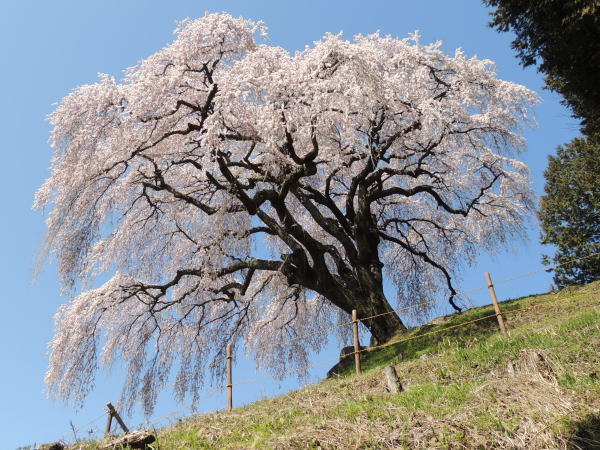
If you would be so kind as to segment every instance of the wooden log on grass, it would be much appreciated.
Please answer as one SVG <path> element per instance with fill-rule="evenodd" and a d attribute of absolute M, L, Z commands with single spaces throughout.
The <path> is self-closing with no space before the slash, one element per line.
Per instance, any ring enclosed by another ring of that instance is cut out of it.
<path fill-rule="evenodd" d="M 46 444 L 41 444 L 37 447 L 35 447 L 39 450 L 65 450 L 65 446 L 63 442 L 57 441 L 57 442 Z"/>
<path fill-rule="evenodd" d="M 151 433 L 147 431 L 133 431 L 122 436 L 111 440 L 100 447 L 101 450 L 118 449 L 129 447 L 135 449 L 142 449 L 156 440 L 155 436 Z"/>

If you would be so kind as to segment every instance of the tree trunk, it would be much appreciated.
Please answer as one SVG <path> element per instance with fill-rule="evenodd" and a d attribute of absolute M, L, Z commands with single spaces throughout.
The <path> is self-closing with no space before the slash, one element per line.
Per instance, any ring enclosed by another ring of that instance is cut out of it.
<path fill-rule="evenodd" d="M 314 264 L 311 268 L 306 261 L 290 259 L 293 255 L 285 257 L 291 270 L 286 274 L 290 283 L 296 283 L 320 293 L 332 303 L 349 314 L 356 308 L 358 315 L 358 319 L 365 325 L 379 345 L 387 341 L 397 332 L 406 329 L 400 318 L 388 302 L 384 293 L 383 284 L 382 264 L 378 255 L 379 239 L 373 218 L 368 213 L 363 220 L 367 224 L 357 228 L 355 237 L 359 251 L 355 259 L 346 266 L 340 263 L 336 275 L 332 275 L 326 263 L 322 253 L 311 254 Z"/>
<path fill-rule="evenodd" d="M 357 211 L 354 229 L 354 237 L 357 247 L 357 257 L 353 266 L 352 275 L 354 282 L 349 284 L 351 288 L 350 299 L 351 309 L 356 309 L 360 320 L 369 330 L 375 339 L 376 344 L 380 345 L 390 339 L 397 331 L 407 329 L 388 302 L 383 291 L 383 276 L 382 272 L 383 264 L 379 258 L 379 249 L 380 239 L 376 220 L 371 212 L 367 193 L 369 187 L 361 182 L 358 189 Z"/>
<path fill-rule="evenodd" d="M 377 246 L 379 241 L 378 237 L 369 233 L 364 233 L 368 236 L 363 236 L 362 253 L 368 257 L 363 263 L 354 267 L 354 277 L 357 283 L 351 297 L 352 309 L 356 309 L 360 320 L 369 330 L 378 345 L 388 341 L 397 331 L 406 330 L 406 327 L 388 302 L 384 293 L 383 284 L 382 264 L 378 256 Z"/>
<path fill-rule="evenodd" d="M 349 314 L 356 308 L 358 314 L 358 318 L 367 328 L 375 339 L 376 344 L 379 345 L 387 341 L 397 332 L 406 329 L 400 318 L 388 302 L 383 291 L 383 281 L 381 275 L 381 270 L 379 266 L 375 267 L 371 266 L 367 268 L 355 268 L 352 274 L 345 274 L 343 283 L 336 283 L 329 275 L 323 272 L 315 274 L 319 279 L 313 288 L 335 305 Z"/>
<path fill-rule="evenodd" d="M 387 342 L 397 331 L 406 330 L 406 327 L 388 302 L 383 293 L 372 292 L 365 298 L 357 298 L 352 309 L 356 309 L 361 323 L 365 325 L 375 339 L 376 346 Z"/>

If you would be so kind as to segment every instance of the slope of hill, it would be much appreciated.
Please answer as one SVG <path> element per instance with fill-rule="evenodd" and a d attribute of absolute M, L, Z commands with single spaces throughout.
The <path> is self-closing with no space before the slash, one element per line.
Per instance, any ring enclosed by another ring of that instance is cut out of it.
<path fill-rule="evenodd" d="M 335 378 L 279 397 L 261 401 L 232 411 L 191 417 L 175 425 L 158 430 L 153 448 L 168 449 L 206 448 L 322 448 L 472 448 L 583 449 L 600 448 L 600 281 L 582 287 L 570 288 L 556 293 L 522 298 L 501 303 L 511 336 L 504 337 L 500 334 L 491 307 L 476 308 L 409 331 L 392 339 L 398 343 L 366 353 L 363 357 L 363 374 L 357 377 L 351 368 Z M 404 388 L 403 392 L 396 394 L 387 393 L 382 371 L 387 364 L 395 367 Z"/>

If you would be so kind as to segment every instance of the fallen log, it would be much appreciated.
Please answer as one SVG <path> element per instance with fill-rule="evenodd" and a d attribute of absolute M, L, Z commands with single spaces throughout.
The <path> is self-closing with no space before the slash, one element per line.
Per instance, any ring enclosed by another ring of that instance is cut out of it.
<path fill-rule="evenodd" d="M 58 441 L 58 442 L 51 443 L 47 444 L 40 444 L 37 448 L 40 450 L 64 450 L 65 447 L 63 442 Z"/>
<path fill-rule="evenodd" d="M 147 431 L 133 431 L 122 436 L 114 439 L 100 447 L 101 450 L 120 449 L 120 448 L 128 446 L 134 449 L 143 449 L 146 445 L 151 443 L 155 441 L 155 438 L 153 434 Z"/>

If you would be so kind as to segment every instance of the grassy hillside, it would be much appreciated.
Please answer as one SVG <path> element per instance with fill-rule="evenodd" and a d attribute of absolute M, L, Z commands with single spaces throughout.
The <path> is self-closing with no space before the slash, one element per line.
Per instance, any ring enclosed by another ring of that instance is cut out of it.
<path fill-rule="evenodd" d="M 167 449 L 198 448 L 340 448 L 528 448 L 600 448 L 600 281 L 583 287 L 567 289 L 557 293 L 523 298 L 501 303 L 511 336 L 501 337 L 494 317 L 473 321 L 494 313 L 491 307 L 478 308 L 450 317 L 442 323 L 417 328 L 394 338 L 399 343 L 370 352 L 363 357 L 363 375 L 355 376 L 352 369 L 336 378 L 283 396 L 258 402 L 233 411 L 192 417 L 176 425 L 159 430 L 154 448 Z M 395 365 L 404 388 L 403 393 L 391 394 L 386 391 L 382 372 L 384 365 Z"/>

